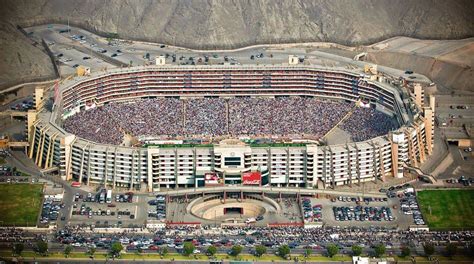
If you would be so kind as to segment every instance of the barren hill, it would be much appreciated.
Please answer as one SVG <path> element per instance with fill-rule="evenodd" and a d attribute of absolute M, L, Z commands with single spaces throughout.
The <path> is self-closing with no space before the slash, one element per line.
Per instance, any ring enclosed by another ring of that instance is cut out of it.
<path fill-rule="evenodd" d="M 255 44 L 321 41 L 334 42 L 347 45 L 358 45 L 371 43 L 395 36 L 407 36 L 424 39 L 455 39 L 474 36 L 474 0 L 419 0 L 415 1 L 397 0 L 360 0 L 356 1 L 342 0 L 325 1 L 283 0 L 123 0 L 2 0 L 0 4 L 1 41 L 0 57 L 4 58 L 0 78 L 0 85 L 10 82 L 18 77 L 52 74 L 52 67 L 48 64 L 46 55 L 26 42 L 26 38 L 14 30 L 14 25 L 29 26 L 37 24 L 54 23 L 71 24 L 102 34 L 117 33 L 120 38 L 142 40 L 200 49 L 233 48 Z M 17 53 L 25 54 L 20 58 Z"/>
<path fill-rule="evenodd" d="M 38 0 L 32 1 L 4 0 L 3 16 L 21 25 L 57 22 L 66 23 L 69 17 L 70 23 L 93 31 L 105 33 L 118 33 L 121 38 L 144 40 L 194 48 L 227 48 L 244 46 L 261 43 L 277 43 L 323 41 L 352 45 L 372 43 L 394 36 L 409 36 L 419 38 L 443 39 L 462 38 L 474 35 L 474 2 L 469 0 L 452 0 L 448 1 L 428 0 L 407 1 L 403 0 L 314 1 L 294 0 L 196 0 L 190 1 L 158 0 Z"/>

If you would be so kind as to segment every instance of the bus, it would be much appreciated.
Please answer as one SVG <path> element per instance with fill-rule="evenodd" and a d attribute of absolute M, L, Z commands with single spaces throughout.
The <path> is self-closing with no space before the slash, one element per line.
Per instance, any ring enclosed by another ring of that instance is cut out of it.
<path fill-rule="evenodd" d="M 110 204 L 112 201 L 112 190 L 107 190 L 106 203 Z"/>
<path fill-rule="evenodd" d="M 76 187 L 77 188 L 81 187 L 81 183 L 79 182 L 72 182 L 71 185 L 71 187 Z"/>

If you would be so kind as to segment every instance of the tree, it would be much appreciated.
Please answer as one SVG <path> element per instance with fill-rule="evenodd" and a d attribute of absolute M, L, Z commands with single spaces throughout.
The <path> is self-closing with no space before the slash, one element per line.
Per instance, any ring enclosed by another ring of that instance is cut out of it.
<path fill-rule="evenodd" d="M 39 253 L 43 255 L 47 253 L 48 249 L 48 245 L 46 241 L 41 240 L 37 242 L 37 250 Z"/>
<path fill-rule="evenodd" d="M 73 249 L 74 248 L 70 245 L 67 245 L 64 250 L 64 254 L 66 257 L 70 257 L 69 256 L 71 253 Z"/>
<path fill-rule="evenodd" d="M 94 247 L 90 247 L 88 250 L 89 255 L 93 257 L 96 251 L 96 248 Z"/>
<path fill-rule="evenodd" d="M 168 248 L 167 247 L 163 247 L 162 249 L 161 247 L 160 253 L 162 256 L 166 256 L 168 253 Z"/>
<path fill-rule="evenodd" d="M 357 245 L 353 245 L 351 249 L 352 249 L 353 256 L 360 256 L 362 254 L 363 248 L 361 246 Z"/>
<path fill-rule="evenodd" d="M 183 255 L 187 256 L 191 255 L 194 251 L 195 250 L 195 246 L 190 242 L 185 242 L 183 245 Z"/>
<path fill-rule="evenodd" d="M 435 249 L 433 244 L 429 243 L 424 243 L 423 246 L 424 251 L 425 255 L 429 257 L 434 254 Z"/>
<path fill-rule="evenodd" d="M 377 257 L 380 257 L 384 255 L 386 250 L 386 248 L 383 244 L 379 244 L 377 245 L 376 245 L 374 249 L 375 253 L 376 258 Z"/>
<path fill-rule="evenodd" d="M 456 254 L 457 250 L 457 245 L 453 244 L 454 243 L 450 243 L 448 244 L 447 244 L 445 249 L 446 251 L 446 255 L 451 258 Z"/>
<path fill-rule="evenodd" d="M 304 253 L 304 255 L 307 259 L 312 253 L 312 249 L 310 247 L 306 247 Z"/>
<path fill-rule="evenodd" d="M 242 247 L 239 245 L 234 245 L 231 249 L 230 255 L 231 255 L 235 257 L 239 255 L 242 251 Z"/>
<path fill-rule="evenodd" d="M 262 255 L 266 253 L 267 249 L 264 245 L 257 245 L 255 248 L 255 254 L 257 257 L 261 257 Z"/>
<path fill-rule="evenodd" d="M 285 258 L 291 253 L 290 247 L 287 245 L 283 245 L 278 248 L 278 254 L 280 257 Z"/>
<path fill-rule="evenodd" d="M 123 250 L 123 247 L 121 243 L 119 242 L 115 242 L 111 245 L 111 249 L 110 249 L 113 256 L 116 257 L 114 256 L 119 256 L 121 251 Z"/>
<path fill-rule="evenodd" d="M 327 247 L 327 252 L 328 256 L 332 258 L 334 256 L 338 254 L 339 250 L 338 246 L 334 244 L 329 244 Z"/>
<path fill-rule="evenodd" d="M 212 245 L 208 247 L 207 250 L 207 254 L 211 256 L 214 256 L 217 252 L 217 248 L 214 246 Z"/>
<path fill-rule="evenodd" d="M 402 246 L 401 249 L 401 255 L 402 257 L 406 257 L 410 255 L 411 253 L 410 247 L 406 246 Z"/>
<path fill-rule="evenodd" d="M 24 249 L 24 244 L 22 243 L 16 243 L 15 245 L 14 243 L 13 250 L 13 254 L 19 256 L 20 256 L 22 252 Z"/>

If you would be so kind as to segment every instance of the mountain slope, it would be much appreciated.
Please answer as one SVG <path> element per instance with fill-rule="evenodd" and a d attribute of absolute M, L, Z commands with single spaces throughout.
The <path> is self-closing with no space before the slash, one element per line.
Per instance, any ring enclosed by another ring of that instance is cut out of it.
<path fill-rule="evenodd" d="M 474 36 L 474 2 L 469 0 L 452 0 L 448 1 L 430 0 L 407 1 L 403 0 L 315 1 L 291 0 L 195 0 L 191 1 L 139 0 L 40 0 L 32 1 L 4 0 L 3 15 L 11 21 L 25 26 L 41 23 L 61 22 L 66 23 L 68 17 L 71 24 L 102 33 L 117 33 L 123 38 L 152 41 L 194 48 L 230 48 L 262 43 L 278 43 L 320 41 L 326 41 L 349 45 L 365 44 L 400 35 L 419 38 L 446 39 Z"/>
<path fill-rule="evenodd" d="M 333 0 L 329 1 L 317 0 L 138 0 L 1 0 L 0 8 L 0 86 L 4 87 L 9 84 L 54 75 L 53 68 L 46 54 L 29 43 L 27 38 L 15 29 L 16 25 L 27 26 L 50 23 L 68 23 L 101 34 L 118 33 L 120 38 L 149 41 L 199 49 L 233 48 L 257 44 L 268 44 L 321 41 L 334 42 L 346 45 L 358 45 L 372 43 L 394 36 L 407 36 L 424 39 L 455 39 L 474 36 L 474 0 L 418 0 L 414 1 L 398 0 Z M 405 60 L 399 63 L 405 65 Z"/>

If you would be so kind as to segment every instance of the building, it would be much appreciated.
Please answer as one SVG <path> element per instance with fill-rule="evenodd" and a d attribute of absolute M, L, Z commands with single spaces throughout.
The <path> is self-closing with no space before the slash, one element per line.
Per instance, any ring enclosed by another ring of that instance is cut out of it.
<path fill-rule="evenodd" d="M 88 77 L 77 78 L 59 87 L 60 97 L 51 111 L 44 110 L 38 114 L 31 130 L 29 156 L 42 168 L 57 167 L 61 176 L 65 179 L 79 181 L 85 184 L 105 184 L 113 187 L 144 188 L 150 191 L 179 187 L 200 187 L 206 185 L 205 174 L 215 173 L 223 184 L 242 184 L 242 173 L 260 171 L 263 185 L 280 186 L 293 186 L 305 188 L 323 188 L 362 183 L 368 181 L 385 180 L 386 176 L 403 177 L 404 166 L 419 166 L 432 151 L 434 99 L 426 106 L 420 107 L 409 94 L 399 87 L 388 82 L 386 78 L 375 78 L 360 71 L 301 65 L 255 65 L 233 66 L 223 65 L 203 66 L 173 66 L 161 65 L 112 70 L 92 74 Z M 350 102 L 363 102 L 368 106 L 395 117 L 400 126 L 397 131 L 362 142 L 333 145 L 324 145 L 308 140 L 265 145 L 247 144 L 237 140 L 226 140 L 214 145 L 205 144 L 201 145 L 160 144 L 141 147 L 127 147 L 94 143 L 66 132 L 58 124 L 64 118 L 86 109 L 92 104 L 99 107 L 110 102 L 120 102 L 143 98 L 166 97 L 202 97 L 210 95 L 221 97 L 246 96 L 311 96 L 334 100 L 344 100 Z"/>

